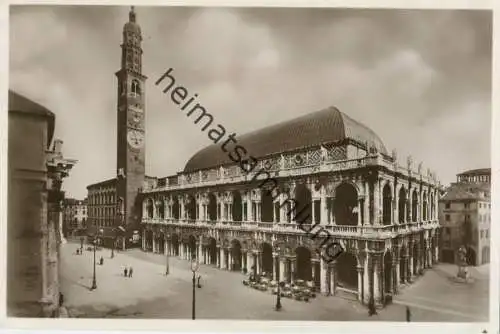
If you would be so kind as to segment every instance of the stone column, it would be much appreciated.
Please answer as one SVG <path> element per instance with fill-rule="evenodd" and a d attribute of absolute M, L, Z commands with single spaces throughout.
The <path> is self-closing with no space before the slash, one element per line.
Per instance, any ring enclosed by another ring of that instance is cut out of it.
<path fill-rule="evenodd" d="M 336 287 L 337 283 L 336 278 L 336 261 L 333 261 L 329 263 L 329 274 L 330 276 L 329 281 L 330 285 L 329 290 L 331 295 L 335 295 L 336 293 Z"/>
<path fill-rule="evenodd" d="M 146 251 L 146 230 L 144 229 L 143 228 L 142 244 L 142 250 L 145 251 Z"/>
<path fill-rule="evenodd" d="M 197 258 L 200 263 L 203 261 L 203 246 L 201 242 L 198 242 L 197 249 L 198 251 Z"/>
<path fill-rule="evenodd" d="M 296 263 L 296 259 L 295 257 L 290 260 L 290 266 L 291 280 L 293 283 L 296 279 L 296 269 L 297 265 Z"/>
<path fill-rule="evenodd" d="M 393 257 L 392 268 L 392 283 L 393 295 L 398 294 L 398 289 L 400 281 L 399 261 L 399 257 L 395 256 Z"/>
<path fill-rule="evenodd" d="M 360 301 L 363 305 L 364 301 L 364 295 L 363 297 L 364 291 L 364 266 L 360 263 L 359 262 L 357 267 L 356 267 L 358 275 L 358 301 Z"/>
<path fill-rule="evenodd" d="M 234 270 L 234 262 L 235 264 L 233 253 L 233 248 L 228 248 L 228 259 L 229 269 L 230 271 Z"/>
<path fill-rule="evenodd" d="M 257 273 L 260 274 L 262 273 L 262 253 L 263 252 L 259 251 L 258 250 L 256 258 L 257 266 Z"/>
<path fill-rule="evenodd" d="M 157 248 L 157 244 L 156 240 L 157 242 L 156 238 L 157 236 L 155 232 L 153 232 L 153 241 L 152 239 L 153 247 L 152 252 L 155 253 L 156 253 Z"/>
<path fill-rule="evenodd" d="M 381 199 L 380 192 L 380 183 L 377 179 L 374 183 L 374 204 L 373 209 L 374 225 L 380 225 L 380 197 Z"/>
<path fill-rule="evenodd" d="M 358 197 L 358 220 L 357 225 L 360 226 L 364 223 L 362 221 L 363 207 L 363 197 Z"/>
<path fill-rule="evenodd" d="M 216 247 L 217 251 L 216 252 L 216 264 L 217 268 L 221 268 L 220 253 L 221 255 L 221 248 L 218 244 Z"/>
<path fill-rule="evenodd" d="M 382 267 L 382 263 L 380 255 L 377 254 L 373 259 L 374 261 L 374 293 L 375 303 L 379 304 L 383 302 L 382 288 L 383 288 Z"/>
<path fill-rule="evenodd" d="M 286 281 L 286 274 L 285 269 L 286 262 L 285 258 L 279 258 L 279 278 L 280 282 L 282 281 Z"/>
<path fill-rule="evenodd" d="M 320 281 L 321 285 L 320 288 L 320 292 L 324 294 L 328 293 L 327 278 L 327 268 L 328 264 L 327 263 L 322 257 L 320 260 Z"/>
<path fill-rule="evenodd" d="M 320 222 L 322 225 L 326 225 L 327 224 L 329 219 L 328 216 L 327 203 L 326 192 L 324 187 L 323 185 L 321 190 L 320 207 L 321 211 L 320 218 Z"/>
<path fill-rule="evenodd" d="M 225 253 L 225 249 L 226 248 L 220 247 L 220 269 L 226 269 L 226 262 Z"/>

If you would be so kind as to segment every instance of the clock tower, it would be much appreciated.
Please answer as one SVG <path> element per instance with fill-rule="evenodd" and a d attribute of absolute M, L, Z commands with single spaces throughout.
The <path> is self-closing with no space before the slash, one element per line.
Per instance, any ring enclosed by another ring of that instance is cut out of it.
<path fill-rule="evenodd" d="M 116 181 L 117 219 L 116 225 L 121 226 L 125 229 L 129 238 L 131 231 L 139 229 L 141 213 L 141 207 L 138 196 L 140 188 L 142 187 L 145 176 L 145 82 L 147 78 L 142 73 L 142 50 L 141 46 L 142 38 L 140 26 L 136 23 L 136 14 L 132 6 L 129 15 L 129 20 L 123 27 L 123 41 L 121 45 L 121 69 L 115 74 L 118 80 L 117 103 L 117 177 Z"/>

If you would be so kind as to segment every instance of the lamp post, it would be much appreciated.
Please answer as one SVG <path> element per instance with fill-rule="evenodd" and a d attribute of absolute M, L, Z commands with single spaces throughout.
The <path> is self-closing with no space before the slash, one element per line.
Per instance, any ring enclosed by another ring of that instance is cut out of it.
<path fill-rule="evenodd" d="M 114 258 L 114 250 L 116 241 L 115 236 L 113 236 L 112 241 L 111 257 L 112 258 Z"/>
<path fill-rule="evenodd" d="M 80 254 L 82 254 L 83 248 L 84 237 L 82 236 L 80 239 Z"/>
<path fill-rule="evenodd" d="M 166 252 L 165 250 L 166 258 L 166 268 L 165 275 L 168 276 L 169 274 L 169 250 L 167 246 L 166 248 Z M 168 235 L 167 238 L 168 241 L 170 239 L 170 235 Z"/>
<path fill-rule="evenodd" d="M 94 238 L 93 243 L 94 243 L 93 256 L 93 278 L 92 283 L 91 290 L 95 290 L 97 288 L 96 279 L 96 254 L 97 234 Z"/>
<path fill-rule="evenodd" d="M 276 311 L 280 311 L 282 307 L 281 303 L 280 288 L 280 269 L 279 256 L 277 258 L 278 265 L 277 278 L 278 285 L 277 290 L 277 297 L 275 309 Z M 279 247 L 277 250 L 278 254 L 279 254 Z"/>
<path fill-rule="evenodd" d="M 192 279 L 192 318 L 194 321 L 195 317 L 195 291 L 196 273 L 197 271 L 199 266 L 198 261 L 195 259 L 193 259 L 191 263 L 191 269 L 193 274 Z"/>

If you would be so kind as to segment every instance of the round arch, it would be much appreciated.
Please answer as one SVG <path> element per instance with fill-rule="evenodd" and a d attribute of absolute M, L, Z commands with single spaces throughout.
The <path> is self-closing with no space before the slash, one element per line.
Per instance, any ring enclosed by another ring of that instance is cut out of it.
<path fill-rule="evenodd" d="M 418 202 L 418 198 L 417 191 L 414 189 L 412 193 L 411 202 L 412 215 L 411 220 L 412 222 L 416 222 L 417 220 Z"/>
<path fill-rule="evenodd" d="M 241 249 L 242 247 L 240 241 L 234 238 L 231 242 L 231 251 L 232 263 L 228 264 L 230 265 L 230 270 L 236 271 L 240 271 L 241 270 L 242 258 L 242 253 Z"/>
<path fill-rule="evenodd" d="M 150 197 L 147 201 L 146 207 L 147 211 L 148 218 L 153 218 L 154 216 L 154 206 L 153 201 Z"/>
<path fill-rule="evenodd" d="M 233 215 L 232 219 L 235 221 L 242 221 L 242 199 L 241 195 L 239 191 L 233 191 L 233 200 L 232 211 Z"/>
<path fill-rule="evenodd" d="M 262 190 L 261 193 L 261 221 L 264 222 L 273 222 L 273 198 L 269 191 Z"/>
<path fill-rule="evenodd" d="M 402 186 L 399 191 L 398 198 L 398 222 L 400 223 L 404 223 L 407 209 L 406 208 L 406 190 L 404 186 Z"/>
<path fill-rule="evenodd" d="M 355 255 L 349 252 L 343 252 L 337 259 L 337 263 L 336 270 L 338 279 L 338 283 L 339 287 L 358 292 L 358 279 L 357 264 L 357 260 Z"/>
<path fill-rule="evenodd" d="M 186 214 L 186 218 L 189 219 L 196 219 L 196 201 L 193 195 L 187 195 Z"/>
<path fill-rule="evenodd" d="M 198 254 L 197 253 L 197 246 L 196 237 L 192 235 L 190 235 L 188 241 L 188 245 L 191 255 L 191 259 L 196 259 Z"/>
<path fill-rule="evenodd" d="M 217 203 L 215 195 L 213 193 L 209 193 L 208 196 L 208 219 L 212 221 L 216 221 L 217 219 Z"/>
<path fill-rule="evenodd" d="M 174 233 L 171 238 L 172 242 L 172 246 L 173 248 L 172 252 L 174 256 L 179 256 L 179 238 L 178 234 Z"/>
<path fill-rule="evenodd" d="M 273 261 L 272 248 L 271 244 L 267 243 L 262 243 L 262 267 L 261 269 L 262 273 L 268 274 L 272 274 L 273 272 Z"/>
<path fill-rule="evenodd" d="M 337 186 L 335 190 L 334 211 L 335 221 L 337 225 L 343 225 L 356 226 L 358 219 L 357 205 L 358 197 L 358 192 L 355 186 L 352 183 L 344 182 Z"/>
<path fill-rule="evenodd" d="M 312 279 L 311 253 L 311 251 L 307 248 L 302 246 L 298 246 L 295 251 L 296 257 L 296 278 L 306 281 L 311 281 Z"/>
<path fill-rule="evenodd" d="M 175 219 L 179 219 L 179 201 L 177 196 L 173 196 L 172 215 L 173 218 Z"/>
<path fill-rule="evenodd" d="M 293 214 L 297 223 L 306 224 L 311 224 L 312 220 L 312 195 L 310 191 L 306 185 L 301 183 L 296 186 L 295 191 L 295 202 L 295 206 Z"/>
<path fill-rule="evenodd" d="M 382 191 L 383 200 L 382 203 L 382 212 L 383 224 L 386 225 L 391 225 L 392 223 L 392 195 L 391 188 L 389 184 L 390 183 L 386 183 Z"/>

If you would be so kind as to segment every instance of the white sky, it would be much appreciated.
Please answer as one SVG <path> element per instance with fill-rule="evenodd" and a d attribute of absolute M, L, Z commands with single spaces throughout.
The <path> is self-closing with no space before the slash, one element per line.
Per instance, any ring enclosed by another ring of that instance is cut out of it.
<path fill-rule="evenodd" d="M 244 9 L 160 7 L 140 7 L 135 10 L 143 32 L 143 71 L 149 78 L 146 89 L 146 171 L 149 176 L 167 176 L 182 170 L 188 159 L 197 151 L 211 142 L 154 83 L 166 69 L 173 66 L 176 79 L 192 94 L 199 93 L 198 101 L 229 131 L 240 134 L 333 105 L 371 128 L 381 137 L 389 151 L 395 148 L 402 163 L 408 154 L 436 172 L 444 184 L 455 181 L 455 174 L 466 169 L 490 167 L 491 69 L 491 13 L 484 11 L 317 9 Z M 114 177 L 116 170 L 116 72 L 120 65 L 120 47 L 123 25 L 128 19 L 128 7 L 76 6 L 12 6 L 10 20 L 10 88 L 50 108 L 56 115 L 56 136 L 64 140 L 64 155 L 80 160 L 64 184 L 68 197 L 84 198 L 88 184 Z"/>

